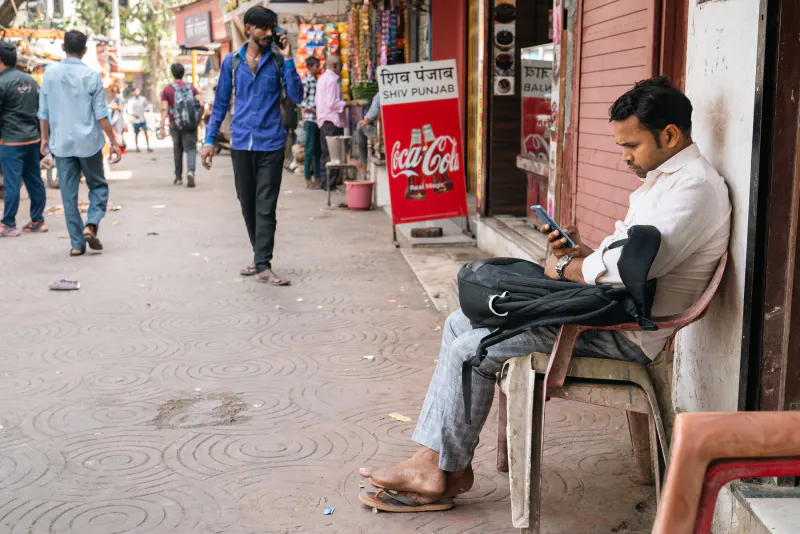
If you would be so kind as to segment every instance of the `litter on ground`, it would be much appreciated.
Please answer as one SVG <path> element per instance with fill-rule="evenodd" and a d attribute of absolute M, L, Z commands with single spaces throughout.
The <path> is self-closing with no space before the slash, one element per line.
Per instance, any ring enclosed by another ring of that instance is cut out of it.
<path fill-rule="evenodd" d="M 64 280 L 58 280 L 49 285 L 49 289 L 59 291 L 67 291 L 76 290 L 80 289 L 80 284 L 78 281 Z"/>
<path fill-rule="evenodd" d="M 332 515 L 334 512 L 335 508 L 333 507 L 326 506 L 323 512 L 324 515 Z"/>
<path fill-rule="evenodd" d="M 411 418 L 408 417 L 398 413 L 390 413 L 389 416 L 390 417 L 404 423 L 408 423 L 411 422 Z"/>
<path fill-rule="evenodd" d="M 366 355 L 362 357 L 364 358 L 363 359 L 370 361 L 373 361 L 375 358 L 375 356 L 371 355 Z"/>

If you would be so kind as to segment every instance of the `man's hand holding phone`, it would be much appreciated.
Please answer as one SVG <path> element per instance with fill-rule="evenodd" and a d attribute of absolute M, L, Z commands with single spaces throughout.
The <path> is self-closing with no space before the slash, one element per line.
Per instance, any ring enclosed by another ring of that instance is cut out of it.
<path fill-rule="evenodd" d="M 566 238 L 557 230 L 552 230 L 549 224 L 545 224 L 540 227 L 540 231 L 546 235 L 551 249 L 551 253 L 558 258 L 567 255 L 574 257 L 584 257 L 589 254 L 583 254 L 585 247 L 582 243 L 579 231 L 576 226 L 566 226 L 562 228 L 563 232 L 577 245 L 573 248 L 569 246 Z"/>
<path fill-rule="evenodd" d="M 285 58 L 291 58 L 291 46 L 290 42 L 286 33 L 281 32 L 276 35 L 275 43 L 279 50 L 281 55 Z"/>

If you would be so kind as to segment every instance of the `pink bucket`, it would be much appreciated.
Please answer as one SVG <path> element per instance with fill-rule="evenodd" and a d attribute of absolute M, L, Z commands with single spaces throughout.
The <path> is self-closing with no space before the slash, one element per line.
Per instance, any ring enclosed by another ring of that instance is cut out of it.
<path fill-rule="evenodd" d="M 345 181 L 347 196 L 348 207 L 352 210 L 367 210 L 371 208 L 372 203 L 373 189 L 375 181 Z"/>

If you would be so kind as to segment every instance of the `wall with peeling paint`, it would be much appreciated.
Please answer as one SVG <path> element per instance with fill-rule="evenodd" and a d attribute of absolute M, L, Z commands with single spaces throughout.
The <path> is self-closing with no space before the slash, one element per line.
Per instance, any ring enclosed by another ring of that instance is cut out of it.
<path fill-rule="evenodd" d="M 693 135 L 703 154 L 726 180 L 729 187 L 733 209 L 733 220 L 728 267 L 723 283 L 706 317 L 699 322 L 681 332 L 676 355 L 675 407 L 677 411 L 733 411 L 737 409 L 746 244 L 754 109 L 759 7 L 759 0 L 734 0 L 707 2 L 691 0 L 687 54 L 687 76 L 686 91 L 693 104 Z"/>

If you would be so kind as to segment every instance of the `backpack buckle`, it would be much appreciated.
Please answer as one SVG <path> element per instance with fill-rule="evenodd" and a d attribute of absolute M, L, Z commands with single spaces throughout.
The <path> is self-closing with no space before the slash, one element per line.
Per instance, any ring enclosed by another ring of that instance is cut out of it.
<path fill-rule="evenodd" d="M 489 296 L 488 301 L 488 307 L 490 311 L 494 314 L 499 317 L 503 317 L 508 316 L 509 312 L 502 313 L 498 313 L 493 307 L 493 303 L 494 299 L 499 298 L 503 298 L 509 295 L 508 290 L 500 295 L 493 295 Z"/>

